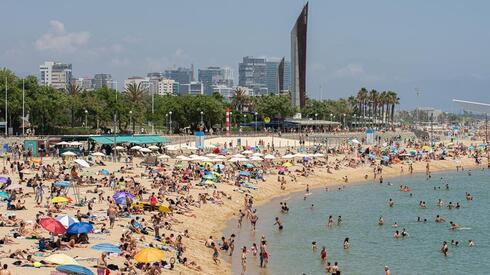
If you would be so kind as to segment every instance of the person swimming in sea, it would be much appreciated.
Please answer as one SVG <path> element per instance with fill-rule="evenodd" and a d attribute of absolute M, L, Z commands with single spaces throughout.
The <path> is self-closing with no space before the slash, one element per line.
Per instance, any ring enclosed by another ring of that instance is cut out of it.
<path fill-rule="evenodd" d="M 380 225 L 380 226 L 384 225 L 384 221 L 383 216 L 380 216 L 378 220 L 378 225 Z"/>
<path fill-rule="evenodd" d="M 392 223 L 392 227 L 397 228 L 398 226 L 397 222 L 396 221 L 393 225 Z"/>
<path fill-rule="evenodd" d="M 444 256 L 448 256 L 448 246 L 446 241 L 444 241 L 442 246 L 440 250 L 441 252 L 441 254 L 442 252 Z"/>
<path fill-rule="evenodd" d="M 278 230 L 282 230 L 283 228 L 283 226 L 279 218 L 280 217 L 275 217 L 275 223 L 273 224 L 278 226 Z"/>
<path fill-rule="evenodd" d="M 389 201 L 389 207 L 393 207 L 394 206 L 394 202 L 392 198 L 390 198 Z"/>
<path fill-rule="evenodd" d="M 451 221 L 450 222 L 450 229 L 452 230 L 456 230 L 460 228 L 460 226 L 458 224 L 454 223 Z"/>
<path fill-rule="evenodd" d="M 321 259 L 323 263 L 327 261 L 328 254 L 327 250 L 325 246 L 323 246 L 321 251 L 320 254 Z"/>
<path fill-rule="evenodd" d="M 401 235 L 399 231 L 397 230 L 396 230 L 393 236 L 395 238 L 397 239 L 402 237 L 401 236 Z"/>
<path fill-rule="evenodd" d="M 317 243 L 318 242 L 314 241 L 312 243 L 312 251 L 315 252 L 316 252 L 317 248 Z"/>
<path fill-rule="evenodd" d="M 441 223 L 445 222 L 445 219 L 443 218 L 439 215 L 437 215 L 435 219 L 436 224 L 437 223 Z"/>
<path fill-rule="evenodd" d="M 333 227 L 333 223 L 334 223 L 332 215 L 330 215 L 328 219 L 327 226 L 331 227 L 332 225 Z"/>
<path fill-rule="evenodd" d="M 444 204 L 442 200 L 440 199 L 438 199 L 437 206 L 440 207 L 444 207 Z"/>
<path fill-rule="evenodd" d="M 349 249 L 350 246 L 349 239 L 348 237 L 344 239 L 343 246 L 344 249 Z"/>
<path fill-rule="evenodd" d="M 475 246 L 475 242 L 473 240 L 469 240 L 468 242 L 468 246 L 471 247 Z"/>
<path fill-rule="evenodd" d="M 339 227 L 342 223 L 342 217 L 340 216 L 338 216 L 337 223 L 337 224 Z"/>

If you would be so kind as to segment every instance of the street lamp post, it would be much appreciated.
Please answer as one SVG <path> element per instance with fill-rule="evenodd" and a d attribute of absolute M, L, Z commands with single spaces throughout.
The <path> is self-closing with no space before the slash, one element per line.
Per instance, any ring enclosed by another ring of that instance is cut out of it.
<path fill-rule="evenodd" d="M 134 135 L 134 127 L 132 127 L 132 112 L 133 114 L 132 110 L 129 111 L 130 119 L 130 124 L 129 122 L 130 126 L 130 128 L 133 130 L 131 131 Z"/>
<path fill-rule="evenodd" d="M 7 76 L 5 76 L 5 125 L 4 123 L 5 131 L 5 137 L 7 137 L 8 131 L 8 122 L 7 124 L 8 118 L 8 95 L 7 80 Z"/>
<path fill-rule="evenodd" d="M 258 113 L 256 112 L 254 112 L 255 120 L 255 135 L 257 135 L 258 130 L 257 129 L 258 125 L 256 124 L 258 123 L 257 118 Z"/>
<path fill-rule="evenodd" d="M 330 113 L 330 122 L 332 122 L 333 115 L 334 114 Z"/>
<path fill-rule="evenodd" d="M 87 130 L 88 126 L 88 111 L 86 108 L 84 112 L 85 114 L 85 127 Z"/>
<path fill-rule="evenodd" d="M 346 126 L 346 114 L 344 114 L 346 113 L 342 114 L 343 118 L 343 127 L 345 130 Z"/>
<path fill-rule="evenodd" d="M 171 135 L 172 133 L 172 111 L 169 111 L 169 129 L 170 127 L 169 132 Z"/>
<path fill-rule="evenodd" d="M 354 114 L 353 113 L 353 118 L 351 123 L 351 127 L 354 129 L 355 128 L 357 130 L 356 116 L 358 115 Z M 355 123 L 355 127 L 354 125 Z"/>
<path fill-rule="evenodd" d="M 200 125 L 201 131 L 204 130 L 203 116 L 204 112 L 202 111 L 200 111 L 200 120 L 201 118 Z"/>

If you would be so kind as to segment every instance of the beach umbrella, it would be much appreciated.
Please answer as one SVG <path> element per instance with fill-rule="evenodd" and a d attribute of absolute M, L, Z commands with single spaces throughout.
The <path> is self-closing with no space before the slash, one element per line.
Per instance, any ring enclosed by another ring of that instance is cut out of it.
<path fill-rule="evenodd" d="M 106 252 L 113 253 L 117 253 L 117 254 L 121 253 L 121 251 L 118 246 L 108 243 L 99 243 L 101 244 L 97 244 L 91 247 L 94 250 Z"/>
<path fill-rule="evenodd" d="M 164 147 L 166 148 L 166 150 L 170 151 L 174 151 L 178 150 L 178 148 L 174 146 L 168 145 Z"/>
<path fill-rule="evenodd" d="M 8 178 L 6 177 L 0 177 L 0 183 L 7 183 L 8 182 Z"/>
<path fill-rule="evenodd" d="M 68 274 L 77 275 L 95 275 L 91 270 L 86 267 L 78 265 L 79 264 L 63 264 L 65 265 L 60 265 L 56 267 L 56 271 L 57 271 Z"/>
<path fill-rule="evenodd" d="M 222 164 L 215 164 L 213 168 L 216 169 L 223 169 L 226 167 Z"/>
<path fill-rule="evenodd" d="M 303 153 L 298 153 L 293 155 L 295 156 L 293 157 L 302 158 L 307 156 L 307 155 Z"/>
<path fill-rule="evenodd" d="M 59 254 L 53 254 L 44 259 L 47 263 L 48 262 L 60 265 L 79 265 L 73 258 L 65 254 L 57 253 Z"/>
<path fill-rule="evenodd" d="M 140 146 L 134 146 L 129 149 L 134 150 L 139 150 L 143 148 Z"/>
<path fill-rule="evenodd" d="M 7 190 L 14 190 L 18 189 L 23 188 L 23 186 L 17 183 L 13 183 L 15 184 L 11 184 L 4 189 Z"/>
<path fill-rule="evenodd" d="M 227 158 L 223 155 L 219 155 L 215 158 L 218 159 L 224 159 Z"/>
<path fill-rule="evenodd" d="M 148 247 L 150 248 L 145 248 L 139 251 L 134 257 L 135 260 L 139 263 L 149 263 L 161 261 L 164 257 L 164 253 L 162 250 L 154 248 Z"/>
<path fill-rule="evenodd" d="M 77 223 L 81 222 L 77 219 L 73 217 L 66 215 L 62 216 L 60 216 L 56 218 L 65 228 L 67 228 L 73 224 L 76 223 Z"/>
<path fill-rule="evenodd" d="M 241 154 L 236 154 L 231 157 L 235 158 L 246 158 L 246 156 Z"/>
<path fill-rule="evenodd" d="M 291 154 L 287 154 L 281 157 L 284 159 L 291 159 L 295 157 L 295 156 Z"/>
<path fill-rule="evenodd" d="M 117 146 L 116 145 L 115 150 L 125 150 L 125 148 L 121 146 Z"/>
<path fill-rule="evenodd" d="M 99 174 L 108 175 L 110 174 L 109 170 L 105 169 L 101 169 L 99 172 L 101 173 Z"/>
<path fill-rule="evenodd" d="M 315 157 L 322 157 L 325 155 L 321 153 L 316 153 L 312 155 Z"/>
<path fill-rule="evenodd" d="M 254 164 L 250 163 L 246 163 L 243 165 L 247 168 L 253 168 L 256 166 Z"/>
<path fill-rule="evenodd" d="M 209 153 L 205 155 L 208 157 L 217 157 L 218 155 L 213 153 Z"/>
<path fill-rule="evenodd" d="M 183 146 L 181 147 L 186 148 L 190 150 L 197 150 L 198 148 L 194 146 L 190 145 L 186 145 L 188 146 Z"/>
<path fill-rule="evenodd" d="M 208 175 L 204 175 L 203 178 L 204 179 L 210 180 L 214 180 L 217 178 L 215 176 L 211 174 L 206 174 Z"/>
<path fill-rule="evenodd" d="M 253 156 L 249 159 L 252 161 L 262 161 L 263 159 L 261 157 L 255 156 Z"/>
<path fill-rule="evenodd" d="M 7 199 L 11 196 L 6 192 L 2 191 L 0 193 L 0 198 L 3 199 Z"/>
<path fill-rule="evenodd" d="M 45 217 L 47 218 L 42 218 L 39 220 L 39 224 L 45 229 L 51 233 L 58 235 L 64 234 L 66 230 L 65 226 L 59 221 L 55 219 L 50 217 Z"/>
<path fill-rule="evenodd" d="M 90 164 L 84 160 L 82 159 L 77 159 L 73 161 L 81 166 L 81 167 L 88 168 L 90 167 Z"/>
<path fill-rule="evenodd" d="M 270 154 L 267 155 L 266 156 L 265 154 L 264 159 L 269 159 L 270 160 L 275 159 L 275 156 L 274 156 Z"/>
<path fill-rule="evenodd" d="M 163 154 L 163 155 L 158 156 L 158 159 L 170 159 L 171 157 L 167 155 Z"/>
<path fill-rule="evenodd" d="M 152 152 L 152 150 L 148 148 L 142 148 L 138 150 L 143 153 L 147 153 Z"/>
<path fill-rule="evenodd" d="M 360 144 L 360 143 L 357 139 L 353 139 L 351 140 L 350 141 L 350 142 L 356 144 Z"/>
<path fill-rule="evenodd" d="M 71 225 L 67 228 L 67 233 L 72 234 L 77 234 L 88 233 L 93 231 L 93 225 L 89 223 L 85 222 L 78 222 L 80 223 L 75 223 Z"/>
<path fill-rule="evenodd" d="M 55 197 L 51 199 L 51 202 L 54 203 L 64 203 L 69 202 L 69 199 L 65 197 Z"/>
<path fill-rule="evenodd" d="M 253 151 L 249 150 L 246 150 L 241 153 L 243 154 L 253 154 Z"/>
<path fill-rule="evenodd" d="M 174 167 L 178 169 L 182 169 L 184 166 L 184 164 L 182 163 L 177 163 L 177 165 L 176 163 Z"/>
<path fill-rule="evenodd" d="M 307 156 L 302 159 L 305 161 L 309 161 L 313 159 L 309 156 Z"/>
<path fill-rule="evenodd" d="M 105 154 L 100 152 L 96 152 L 91 155 L 96 156 L 102 157 L 106 155 Z"/>
<path fill-rule="evenodd" d="M 57 145 L 69 145 L 70 143 L 63 141 L 61 142 L 55 144 Z"/>
<path fill-rule="evenodd" d="M 69 151 L 63 153 L 60 155 L 65 156 L 77 156 L 77 154 L 73 152 Z"/>
<path fill-rule="evenodd" d="M 81 142 L 73 141 L 75 142 L 70 142 L 69 145 L 72 146 L 79 146 L 83 144 Z"/>
<path fill-rule="evenodd" d="M 159 148 L 159 147 L 155 145 L 152 145 L 148 147 L 148 149 L 153 150 L 158 150 Z"/>
<path fill-rule="evenodd" d="M 263 156 L 263 154 L 259 152 L 255 152 L 257 153 L 253 153 L 252 156 L 261 157 Z"/>
<path fill-rule="evenodd" d="M 279 172 L 286 172 L 287 170 L 287 168 L 286 167 L 282 167 L 282 166 L 278 168 Z"/>
<path fill-rule="evenodd" d="M 389 157 L 387 156 L 382 156 L 382 160 L 385 161 L 389 161 Z"/>
<path fill-rule="evenodd" d="M 368 157 L 369 159 L 374 160 L 376 159 L 376 156 L 373 154 L 369 154 Z"/>
<path fill-rule="evenodd" d="M 34 172 L 30 169 L 24 169 L 20 171 L 21 173 L 26 174 L 33 174 Z"/>
<path fill-rule="evenodd" d="M 59 182 L 55 182 L 54 185 L 60 187 L 66 187 L 64 188 L 71 186 L 71 183 L 68 181 L 57 181 Z"/>
<path fill-rule="evenodd" d="M 239 174 L 241 176 L 245 176 L 246 177 L 250 176 L 250 172 L 246 171 L 240 171 Z"/>
<path fill-rule="evenodd" d="M 122 191 L 115 193 L 113 196 L 114 200 L 115 199 L 122 197 L 124 198 L 128 197 L 132 200 L 133 200 L 135 196 L 132 194 L 126 191 Z"/>
<path fill-rule="evenodd" d="M 288 168 L 288 167 L 292 167 L 294 165 L 290 162 L 287 162 L 285 163 L 281 166 Z"/>

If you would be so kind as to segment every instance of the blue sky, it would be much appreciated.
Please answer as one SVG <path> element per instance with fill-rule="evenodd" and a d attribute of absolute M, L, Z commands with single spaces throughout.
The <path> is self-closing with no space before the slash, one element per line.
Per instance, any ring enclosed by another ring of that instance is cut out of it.
<path fill-rule="evenodd" d="M 38 67 L 44 60 L 57 60 L 73 64 L 75 76 L 88 76 L 98 73 L 110 73 L 119 81 L 133 75 L 143 75 L 151 71 L 160 71 L 169 67 L 195 64 L 196 68 L 215 65 L 232 67 L 237 75 L 238 62 L 246 55 L 277 57 L 290 56 L 290 30 L 305 1 L 279 0 L 257 0 L 101 1 L 88 0 L 80 1 L 29 1 L 3 0 L 0 21 L 0 66 L 9 68 L 21 75 L 38 73 Z M 310 98 L 339 98 L 353 94 L 362 86 L 380 91 L 390 89 L 400 93 L 403 109 L 418 105 L 440 107 L 446 110 L 458 111 L 449 99 L 458 98 L 490 102 L 490 37 L 488 29 L 490 18 L 487 14 L 490 9 L 490 1 L 426 0 L 397 1 L 389 0 L 367 0 L 347 1 L 311 0 L 309 20 L 308 77 L 307 88 Z M 420 89 L 421 95 L 417 98 L 415 88 Z"/>

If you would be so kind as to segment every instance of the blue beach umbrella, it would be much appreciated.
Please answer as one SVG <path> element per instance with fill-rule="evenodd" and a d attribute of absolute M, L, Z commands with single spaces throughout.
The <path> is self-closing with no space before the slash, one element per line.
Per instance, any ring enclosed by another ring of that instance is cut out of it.
<path fill-rule="evenodd" d="M 387 156 L 383 156 L 382 159 L 384 161 L 389 161 L 389 157 Z"/>
<path fill-rule="evenodd" d="M 101 174 L 105 175 L 109 175 L 110 174 L 109 170 L 105 169 L 101 169 L 100 172 Z"/>
<path fill-rule="evenodd" d="M 56 270 L 67 274 L 86 275 L 95 275 L 91 270 L 86 267 L 78 265 L 74 265 L 70 264 L 71 265 L 60 265 L 56 267 Z"/>
<path fill-rule="evenodd" d="M 1 193 L 0 191 L 0 198 L 3 199 L 7 199 L 11 196 L 6 192 L 2 191 Z"/>
<path fill-rule="evenodd" d="M 210 180 L 214 180 L 217 178 L 215 176 L 211 174 L 206 174 L 208 175 L 204 175 L 203 178 L 204 179 Z"/>
<path fill-rule="evenodd" d="M 253 168 L 256 166 L 254 164 L 250 163 L 245 163 L 244 166 L 248 168 Z"/>
<path fill-rule="evenodd" d="M 60 187 L 66 187 L 64 188 L 71 186 L 71 183 L 68 181 L 57 181 L 59 182 L 55 182 L 54 185 Z"/>
<path fill-rule="evenodd" d="M 369 153 L 368 158 L 372 160 L 376 159 L 376 156 L 374 154 L 370 154 Z"/>
<path fill-rule="evenodd" d="M 6 177 L 0 177 L 0 183 L 7 183 L 8 182 L 8 178 Z"/>
<path fill-rule="evenodd" d="M 246 171 L 240 171 L 239 175 L 242 176 L 250 176 L 250 172 Z"/>
<path fill-rule="evenodd" d="M 108 243 L 99 243 L 101 244 L 97 244 L 91 247 L 94 250 L 105 252 L 113 253 L 117 253 L 117 254 L 121 253 L 121 251 L 118 246 Z"/>
<path fill-rule="evenodd" d="M 216 164 L 215 166 L 214 164 L 214 169 L 217 169 L 215 170 L 220 169 L 224 169 L 225 166 L 222 164 Z"/>
<path fill-rule="evenodd" d="M 66 232 L 69 234 L 79 234 L 88 233 L 93 231 L 93 225 L 89 223 L 85 222 L 78 222 L 80 223 L 75 223 L 69 226 Z"/>

